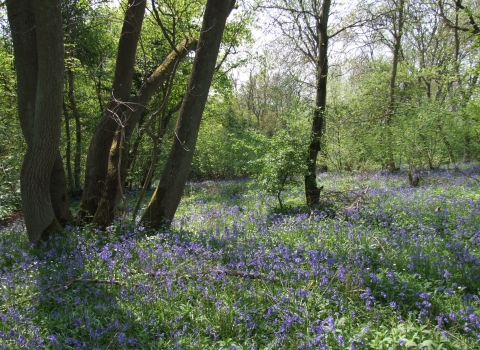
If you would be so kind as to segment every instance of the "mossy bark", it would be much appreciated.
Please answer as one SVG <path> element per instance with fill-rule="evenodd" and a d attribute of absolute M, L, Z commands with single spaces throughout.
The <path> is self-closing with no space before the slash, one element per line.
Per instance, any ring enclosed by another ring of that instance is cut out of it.
<path fill-rule="evenodd" d="M 105 184 L 108 168 L 108 161 L 111 147 L 118 125 L 123 122 L 122 117 L 126 108 L 125 104 L 129 101 L 135 62 L 136 52 L 144 17 L 146 5 L 146 0 L 129 0 L 124 20 L 118 48 L 114 78 L 111 93 L 111 97 L 105 109 L 101 120 L 91 140 L 87 156 L 85 175 L 85 180 L 79 214 L 83 216 L 93 216 L 97 209 Z"/>
<path fill-rule="evenodd" d="M 108 174 L 103 194 L 93 218 L 93 223 L 103 227 L 105 227 L 112 223 L 115 217 L 120 199 L 119 184 L 119 166 L 126 169 L 127 164 L 126 160 L 127 154 L 125 145 L 121 147 L 123 135 L 121 131 L 118 131 L 113 141 L 109 159 L 108 162 Z M 125 161 L 119 163 L 120 157 L 120 152 L 123 152 L 122 157 Z"/>
<path fill-rule="evenodd" d="M 125 123 L 124 128 L 117 127 L 114 141 L 110 150 L 107 175 L 105 181 L 105 188 L 93 219 L 94 223 L 104 227 L 110 224 L 113 220 L 121 198 L 119 186 L 125 184 L 127 173 L 128 147 L 135 127 L 154 94 L 169 78 L 178 62 L 186 57 L 189 51 L 194 50 L 198 42 L 195 38 L 186 38 L 169 54 L 165 60 L 150 76 L 138 91 L 135 96 L 131 101 L 132 109 L 127 110 L 124 117 Z M 122 162 L 118 161 L 122 158 Z"/>

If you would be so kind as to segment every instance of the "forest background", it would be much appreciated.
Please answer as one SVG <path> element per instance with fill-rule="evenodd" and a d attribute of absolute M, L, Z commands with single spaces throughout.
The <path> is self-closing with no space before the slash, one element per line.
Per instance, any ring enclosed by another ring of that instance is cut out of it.
<path fill-rule="evenodd" d="M 479 26 L 478 3 L 474 1 L 363 0 L 346 4 L 339 1 L 266 0 L 256 3 L 238 2 L 228 18 L 213 77 L 194 150 L 183 149 L 192 154 L 192 163 L 186 174 L 189 180 L 257 177 L 282 206 L 281 193 L 290 183 L 305 182 L 306 202 L 313 205 L 321 199 L 321 185 L 316 182 L 317 171 L 408 168 L 414 176 L 417 169 L 479 160 L 480 155 L 478 83 Z M 191 72 L 205 9 L 204 1 L 152 1 L 148 3 L 139 36 L 126 103 L 117 100 L 112 87 L 121 52 L 120 44 L 132 0 L 118 3 L 104 1 L 66 0 L 61 2 L 64 52 L 64 83 L 60 151 L 69 198 L 78 199 L 83 195 L 80 211 L 84 219 L 108 226 L 116 216 L 122 215 L 124 191 L 141 187 L 148 189 L 164 175 L 173 141 L 178 138 L 178 118 Z M 18 84 L 14 62 L 14 45 L 6 13 L 7 1 L 0 6 L 3 15 L 0 54 L 0 131 L 1 187 L 0 217 L 5 218 L 22 207 L 20 184 L 21 170 L 27 145 L 18 121 L 17 92 Z M 113 120 L 117 143 L 123 136 L 125 157 L 114 155 L 115 142 L 108 146 L 110 163 L 121 175 L 113 173 L 113 193 L 105 193 L 108 180 L 101 180 L 105 191 L 100 194 L 93 210 L 85 197 L 87 156 L 103 120 Z M 150 97 L 140 103 L 135 101 L 153 77 L 152 73 L 167 62 L 171 54 L 184 55 L 176 59 Z M 112 198 L 105 211 L 99 214 L 97 208 L 109 194 Z M 122 113 L 108 115 L 111 102 L 122 108 Z M 127 127 L 126 121 L 136 111 L 137 122 Z M 172 219 L 176 209 L 174 205 L 162 218 Z M 124 136 L 130 126 L 130 139 Z"/>

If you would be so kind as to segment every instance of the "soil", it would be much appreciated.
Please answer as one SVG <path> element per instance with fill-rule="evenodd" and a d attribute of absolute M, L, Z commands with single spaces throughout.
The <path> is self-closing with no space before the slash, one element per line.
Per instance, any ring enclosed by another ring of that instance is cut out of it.
<path fill-rule="evenodd" d="M 0 227 L 6 227 L 13 223 L 14 222 L 22 218 L 23 216 L 23 212 L 20 210 L 17 211 L 2 219 L 0 219 Z"/>

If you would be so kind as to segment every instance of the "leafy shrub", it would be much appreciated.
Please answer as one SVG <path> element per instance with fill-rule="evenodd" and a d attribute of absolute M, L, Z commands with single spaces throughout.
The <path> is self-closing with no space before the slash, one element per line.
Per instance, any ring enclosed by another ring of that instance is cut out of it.
<path fill-rule="evenodd" d="M 21 199 L 20 196 L 20 160 L 10 156 L 3 158 L 0 164 L 0 219 L 3 219 L 20 208 Z"/>
<path fill-rule="evenodd" d="M 281 193 L 288 187 L 302 181 L 301 175 L 304 175 L 307 169 L 307 141 L 287 130 L 279 130 L 269 141 L 267 151 L 259 161 L 262 165 L 262 171 L 258 177 L 260 182 L 267 193 L 275 195 L 278 201 L 280 208 L 284 208 L 281 198 Z"/>
<path fill-rule="evenodd" d="M 240 128 L 237 130 L 230 130 L 222 125 L 216 124 L 206 126 L 201 130 L 197 144 L 190 177 L 194 179 L 212 179 L 242 177 L 251 175 L 257 172 L 256 163 L 252 161 L 258 157 L 267 144 L 267 140 L 264 135 L 252 129 L 244 128 Z"/>

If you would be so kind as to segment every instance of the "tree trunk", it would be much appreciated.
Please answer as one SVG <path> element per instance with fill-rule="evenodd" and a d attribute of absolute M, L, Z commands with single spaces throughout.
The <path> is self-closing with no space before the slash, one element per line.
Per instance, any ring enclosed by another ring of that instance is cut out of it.
<path fill-rule="evenodd" d="M 159 154 L 160 154 L 163 141 L 167 128 L 174 113 L 175 113 L 180 109 L 183 99 L 183 97 L 179 104 L 170 110 L 169 110 L 167 114 L 162 117 L 159 123 L 158 129 L 156 137 L 152 137 L 151 133 L 149 131 L 149 135 L 153 141 L 153 150 L 152 150 L 150 166 L 144 171 L 144 175 L 142 181 L 142 190 L 137 200 L 137 202 L 132 215 L 134 221 L 142 203 L 147 190 L 151 187 L 151 184 L 157 163 Z"/>
<path fill-rule="evenodd" d="M 65 122 L 66 149 L 65 154 L 67 172 L 68 180 L 68 185 L 70 193 L 73 193 L 74 185 L 73 174 L 71 164 L 71 137 L 69 117 L 68 111 L 64 101 L 63 106 L 63 111 Z"/>
<path fill-rule="evenodd" d="M 165 83 L 171 74 L 174 74 L 174 70 L 180 60 L 187 56 L 189 51 L 194 50 L 198 43 L 196 39 L 188 38 L 181 42 L 175 50 L 170 53 L 162 64 L 156 69 L 139 90 L 131 102 L 132 108 L 125 111 L 125 123 L 123 128 L 118 127 L 113 144 L 110 151 L 110 156 L 108 162 L 108 171 L 105 183 L 105 189 L 92 222 L 104 227 L 110 224 L 113 220 L 115 216 L 115 212 L 120 200 L 119 191 L 120 191 L 119 184 L 124 186 L 127 175 L 128 146 L 135 127 L 152 97 L 159 87 Z M 120 157 L 125 161 L 119 162 Z"/>
<path fill-rule="evenodd" d="M 27 149 L 24 159 L 21 174 L 21 185 L 22 207 L 29 240 L 33 243 L 48 239 L 51 233 L 63 230 L 55 217 L 56 211 L 52 203 L 51 191 L 56 192 L 51 183 L 53 171 L 60 162 L 63 175 L 65 177 L 59 150 L 63 97 L 63 78 L 64 64 L 63 33 L 60 0 L 18 0 L 14 1 L 7 1 L 7 11 L 13 38 L 17 79 L 19 118 L 27 144 Z"/>
<path fill-rule="evenodd" d="M 75 132 L 76 140 L 75 145 L 74 168 L 74 181 L 72 185 L 72 194 L 76 196 L 81 195 L 81 182 L 80 178 L 81 170 L 81 144 L 82 140 L 80 115 L 76 105 L 75 94 L 74 96 L 75 86 L 75 78 L 74 73 L 72 69 L 67 69 L 68 77 L 68 96 L 70 105 L 75 121 Z"/>
<path fill-rule="evenodd" d="M 393 51 L 392 68 L 389 87 L 389 102 L 385 114 L 385 120 L 386 134 L 385 138 L 386 148 L 386 152 L 385 167 L 391 171 L 395 171 L 396 169 L 393 153 L 393 144 L 391 126 L 396 107 L 395 92 L 396 79 L 399 60 L 400 56 L 402 35 L 403 35 L 405 0 L 400 0 L 396 10 L 398 15 L 398 22 L 394 23 L 394 44 Z"/>
<path fill-rule="evenodd" d="M 186 94 L 181 107 L 175 131 L 175 135 L 170 153 L 158 186 L 141 220 L 149 222 L 153 228 L 157 228 L 173 219 L 184 189 L 190 168 L 196 143 L 202 115 L 207 99 L 216 64 L 219 49 L 227 17 L 235 4 L 235 0 L 207 0 L 200 37 Z"/>
<path fill-rule="evenodd" d="M 138 153 L 139 147 L 143 137 L 145 131 L 142 127 L 145 121 L 146 113 L 144 113 L 140 118 L 138 124 L 138 134 L 132 147 L 130 147 L 128 156 L 127 167 L 127 173 L 131 170 L 129 169 L 134 169 L 136 164 Z M 133 185 L 133 181 L 132 181 L 127 184 L 127 186 L 131 188 Z"/>
<path fill-rule="evenodd" d="M 328 40 L 327 29 L 331 0 L 324 0 L 322 6 L 322 10 L 320 15 L 317 19 L 316 27 L 318 42 L 318 57 L 316 69 L 316 100 L 314 114 L 312 124 L 308 156 L 307 171 L 305 178 L 305 192 L 307 206 L 319 202 L 321 189 L 317 186 L 316 175 L 317 159 L 318 153 L 322 150 L 325 127 L 326 89 L 327 85 L 328 63 L 327 53 L 328 51 Z"/>
<path fill-rule="evenodd" d="M 60 224 L 64 225 L 72 219 L 72 214 L 70 210 L 69 204 L 68 187 L 67 180 L 60 151 L 58 149 L 54 165 L 51 173 L 50 182 L 50 195 L 55 215 Z"/>
<path fill-rule="evenodd" d="M 146 0 L 128 0 L 128 7 L 126 11 L 118 48 L 114 78 L 111 93 L 111 97 L 105 109 L 101 120 L 92 138 L 87 156 L 85 175 L 85 183 L 79 213 L 82 216 L 94 215 L 97 209 L 105 184 L 108 168 L 108 161 L 111 147 L 118 125 L 124 122 L 121 118 L 123 113 L 126 109 L 126 103 L 129 99 L 134 69 L 136 52 L 146 7 Z"/>

